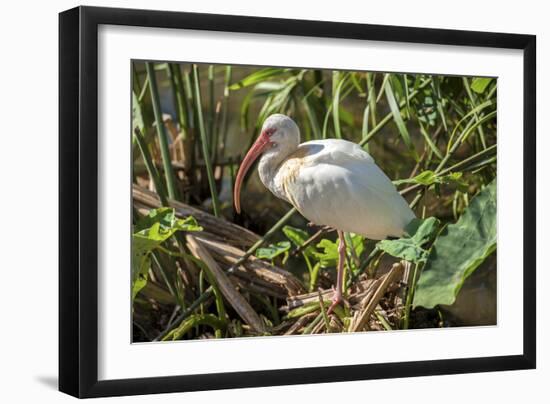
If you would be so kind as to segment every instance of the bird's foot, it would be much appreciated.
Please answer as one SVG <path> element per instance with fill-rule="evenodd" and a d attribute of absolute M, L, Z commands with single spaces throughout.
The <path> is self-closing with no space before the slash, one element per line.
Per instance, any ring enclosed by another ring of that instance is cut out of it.
<path fill-rule="evenodd" d="M 331 314 L 336 307 L 341 303 L 345 301 L 344 300 L 341 292 L 336 290 L 333 288 L 334 293 L 333 294 L 331 301 L 332 302 L 328 309 L 327 314 Z"/>

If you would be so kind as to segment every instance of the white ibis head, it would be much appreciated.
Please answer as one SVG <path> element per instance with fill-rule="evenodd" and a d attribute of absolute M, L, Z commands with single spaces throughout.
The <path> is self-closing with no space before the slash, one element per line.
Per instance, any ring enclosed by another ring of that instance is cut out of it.
<path fill-rule="evenodd" d="M 287 116 L 282 114 L 275 114 L 268 117 L 265 121 L 259 136 L 244 158 L 237 173 L 234 190 L 234 202 L 237 213 L 241 212 L 240 201 L 240 192 L 243 180 L 246 174 L 256 159 L 261 155 L 265 155 L 266 159 L 281 161 L 287 156 L 296 150 L 300 143 L 300 134 L 299 129 L 295 122 Z"/>

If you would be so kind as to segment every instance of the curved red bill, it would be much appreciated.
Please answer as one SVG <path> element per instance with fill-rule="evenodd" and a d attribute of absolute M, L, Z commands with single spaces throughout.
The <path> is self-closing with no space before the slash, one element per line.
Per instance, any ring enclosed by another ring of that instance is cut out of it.
<path fill-rule="evenodd" d="M 265 131 L 263 131 L 252 146 L 244 158 L 239 168 L 236 178 L 234 190 L 234 203 L 237 214 L 241 212 L 240 199 L 240 191 L 244 177 L 254 162 L 263 151 L 270 145 L 270 141 L 268 133 Z"/>

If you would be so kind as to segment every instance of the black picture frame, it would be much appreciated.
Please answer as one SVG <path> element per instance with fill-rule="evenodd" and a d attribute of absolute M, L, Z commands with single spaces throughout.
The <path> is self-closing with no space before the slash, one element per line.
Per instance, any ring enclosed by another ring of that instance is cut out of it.
<path fill-rule="evenodd" d="M 536 36 L 527 35 L 312 21 L 144 10 L 78 7 L 59 14 L 59 267 L 59 390 L 77 397 L 95 397 L 313 383 L 494 371 L 535 368 L 536 364 L 536 205 L 536 132 Z M 523 158 L 524 180 L 523 197 L 524 239 L 523 286 L 523 351 L 522 355 L 308 368 L 146 378 L 99 381 L 97 376 L 98 366 L 98 146 L 97 138 L 98 122 L 98 28 L 100 24 L 235 32 L 368 40 L 413 43 L 519 49 L 524 54 L 523 127 L 524 154 Z"/>

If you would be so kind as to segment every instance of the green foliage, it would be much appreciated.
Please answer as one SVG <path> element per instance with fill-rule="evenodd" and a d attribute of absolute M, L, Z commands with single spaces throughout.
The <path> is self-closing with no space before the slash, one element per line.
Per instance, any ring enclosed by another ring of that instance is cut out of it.
<path fill-rule="evenodd" d="M 316 262 L 318 252 L 315 247 L 311 245 L 308 245 L 302 249 L 302 255 L 308 269 L 310 278 L 309 285 L 309 290 L 313 291 L 315 288 L 319 271 L 321 267 L 320 262 Z M 286 237 L 297 247 L 302 247 L 306 243 L 310 236 L 307 232 L 301 229 L 286 225 L 282 230 Z M 311 263 L 315 261 L 315 264 Z"/>
<path fill-rule="evenodd" d="M 339 256 L 338 249 L 339 240 L 333 241 L 327 239 L 323 239 L 317 244 L 317 248 L 323 251 L 313 253 L 315 257 L 319 262 L 321 268 L 333 267 L 337 265 Z M 350 234 L 349 237 L 351 244 L 347 241 L 346 246 L 347 254 L 353 254 L 358 257 L 364 252 L 364 237 L 356 234 Z"/>
<path fill-rule="evenodd" d="M 374 313 L 386 329 L 416 325 L 410 308 L 422 301 L 448 305 L 465 278 L 496 246 L 483 244 L 475 234 L 459 234 L 455 226 L 467 221 L 478 198 L 473 195 L 496 178 L 496 143 L 497 79 L 490 78 L 291 68 L 262 68 L 169 63 L 147 63 L 135 61 L 132 66 L 132 122 L 135 142 L 133 175 L 136 183 L 156 190 L 163 206 L 167 206 L 169 197 L 207 210 L 228 221 L 236 219 L 231 209 L 231 189 L 247 143 L 254 141 L 265 119 L 272 113 L 285 113 L 297 121 L 303 141 L 326 138 L 342 138 L 359 144 L 371 153 L 376 162 L 400 189 L 419 217 L 429 218 L 412 222 L 405 236 L 397 240 L 385 240 L 375 244 L 357 235 L 345 234 L 347 247 L 345 285 L 351 287 L 363 270 L 376 278 L 379 267 L 388 265 L 388 261 L 405 259 L 414 263 L 413 280 L 409 285 L 403 322 L 396 322 Z M 137 322 L 148 323 L 148 332 L 154 334 L 160 325 L 164 328 L 174 306 L 151 307 L 151 284 L 144 290 L 152 264 L 160 287 L 181 308 L 192 307 L 186 321 L 173 325 L 169 339 L 190 338 L 208 335 L 213 327 L 216 335 L 250 336 L 232 310 L 225 312 L 222 298 L 204 262 L 188 254 L 176 232 L 198 230 L 196 222 L 189 221 L 186 228 L 171 212 L 159 210 L 146 218 L 136 219 L 133 238 L 132 297 L 142 291 L 134 303 Z M 252 229 L 268 229 L 247 253 L 271 261 L 301 277 L 306 266 L 309 274 L 303 287 L 312 291 L 328 287 L 325 272 L 332 273 L 338 259 L 338 241 L 322 239 L 304 245 L 312 236 L 307 228 L 284 226 L 284 240 L 273 240 L 295 210 L 284 213 L 284 202 L 270 200 L 269 205 L 282 219 L 261 213 L 267 206 L 262 205 L 242 222 Z M 266 324 L 279 324 L 284 299 L 257 295 L 247 290 L 247 296 Z M 202 299 L 204 290 L 211 290 L 216 300 L 216 307 Z M 460 245 L 462 238 L 468 238 L 467 246 L 451 253 L 445 251 L 453 244 Z M 302 332 L 311 332 L 323 319 L 320 313 Z M 425 269 L 416 294 L 415 281 L 424 265 Z M 295 319 L 305 314 L 303 308 L 288 314 Z M 161 107 L 172 100 L 172 108 L 161 111 Z M 287 261 L 293 248 L 301 252 Z M 345 330 L 349 321 L 347 317 L 340 320 Z M 232 142 L 244 142 L 243 147 L 232 147 Z M 319 305 L 310 305 L 306 310 L 317 311 Z M 458 220 L 456 225 L 445 226 L 450 220 Z M 176 114 L 166 119 L 171 110 Z"/>
<path fill-rule="evenodd" d="M 284 226 L 282 230 L 286 237 L 297 247 L 301 247 L 309 238 L 309 234 L 305 231 L 301 229 L 290 226 L 286 225 L 288 226 Z M 314 247 L 310 245 L 305 248 L 304 251 L 307 254 L 313 256 L 315 252 Z"/>
<path fill-rule="evenodd" d="M 254 85 L 256 84 L 263 83 L 268 79 L 282 75 L 290 69 L 276 68 L 264 68 L 253 73 L 249 75 L 243 79 L 229 86 L 229 90 L 236 90 Z"/>
<path fill-rule="evenodd" d="M 470 86 L 473 91 L 479 94 L 483 94 L 489 85 L 494 79 L 490 78 L 474 78 Z"/>
<path fill-rule="evenodd" d="M 280 241 L 275 244 L 271 244 L 267 247 L 258 248 L 256 252 L 256 257 L 263 259 L 267 259 L 272 260 L 277 257 L 288 252 L 291 246 L 290 241 Z"/>
<path fill-rule="evenodd" d="M 285 319 L 294 319 L 299 318 L 307 314 L 317 311 L 319 308 L 319 302 L 312 302 L 299 307 L 292 310 L 285 316 Z M 334 309 L 335 314 L 341 319 L 339 320 L 344 320 L 345 314 L 343 309 L 339 306 Z M 324 303 L 325 307 L 328 308 L 331 302 L 327 300 Z"/>
<path fill-rule="evenodd" d="M 151 253 L 171 237 L 178 231 L 202 231 L 202 228 L 192 216 L 182 219 L 177 218 L 173 208 L 158 208 L 150 211 L 148 215 L 142 218 L 134 227 L 134 232 L 132 236 L 132 299 L 134 299 L 138 292 L 146 285 L 151 261 Z"/>
<path fill-rule="evenodd" d="M 398 105 L 393 91 L 389 80 L 385 81 L 384 89 L 391 112 L 395 123 L 404 142 L 408 148 L 412 153 L 416 161 L 418 161 L 419 157 L 416 152 L 409 133 L 405 123 L 402 117 L 400 109 Z"/>
<path fill-rule="evenodd" d="M 377 247 L 381 250 L 395 257 L 416 263 L 424 262 L 427 258 L 429 252 L 422 247 L 433 238 L 439 227 L 440 222 L 436 217 L 431 217 L 426 219 L 414 219 L 406 228 L 407 236 L 394 240 L 383 240 L 377 243 Z"/>
<path fill-rule="evenodd" d="M 496 180 L 493 180 L 489 185 L 479 192 L 457 222 L 446 227 L 438 237 L 432 247 L 426 264 L 418 282 L 414 300 L 414 306 L 422 306 L 428 308 L 432 308 L 440 304 L 449 305 L 453 303 L 464 282 L 473 272 L 496 248 L 497 239 L 496 224 Z"/>
<path fill-rule="evenodd" d="M 426 170 L 416 176 L 412 178 L 405 179 L 393 181 L 395 185 L 408 184 L 418 184 L 426 186 L 430 186 L 436 184 L 442 184 L 453 185 L 462 191 L 465 191 L 467 188 L 467 183 L 462 180 L 462 172 L 453 172 L 443 175 L 437 175 L 434 171 L 430 170 Z"/>
<path fill-rule="evenodd" d="M 182 339 L 182 337 L 194 327 L 201 325 L 207 325 L 215 330 L 222 329 L 226 327 L 226 323 L 225 323 L 215 316 L 211 314 L 199 314 L 197 315 L 192 315 L 188 318 L 181 322 L 181 324 L 169 333 L 163 338 L 163 341 L 173 341 Z"/>
<path fill-rule="evenodd" d="M 132 110 L 133 128 L 138 128 L 142 134 L 143 132 L 144 134 L 145 127 L 142 110 L 140 102 L 139 102 L 137 94 L 133 91 L 132 92 Z"/>

